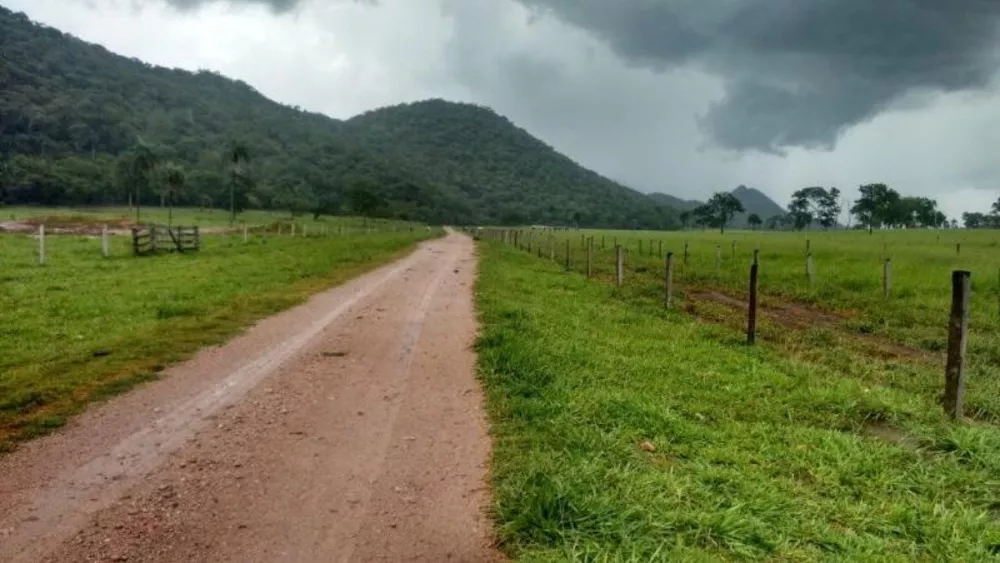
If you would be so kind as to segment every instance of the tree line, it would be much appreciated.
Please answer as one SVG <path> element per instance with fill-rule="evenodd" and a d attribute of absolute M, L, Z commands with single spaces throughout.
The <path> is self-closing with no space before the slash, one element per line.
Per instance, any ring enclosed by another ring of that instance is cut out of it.
<path fill-rule="evenodd" d="M 938 208 L 938 203 L 931 198 L 902 196 L 899 192 L 882 183 L 860 185 L 858 199 L 852 203 L 845 199 L 840 189 L 815 186 L 803 188 L 793 193 L 786 213 L 774 215 L 765 219 L 754 213 L 747 215 L 746 222 L 751 229 L 767 228 L 773 230 L 802 230 L 815 227 L 826 229 L 845 228 L 867 229 L 871 232 L 883 228 L 958 228 L 958 221 L 948 219 Z M 683 227 L 717 228 L 724 232 L 736 213 L 746 212 L 742 203 L 730 193 L 720 192 L 712 195 L 708 202 L 693 209 L 682 212 L 679 217 Z M 991 214 L 965 213 L 963 219 L 966 228 L 1000 228 L 1000 199 L 993 204 Z M 839 221 L 846 206 L 849 213 L 847 225 L 841 225 Z M 852 225 L 851 219 L 858 221 Z"/>
<path fill-rule="evenodd" d="M 992 204 L 990 213 L 987 214 L 979 212 L 969 212 L 963 213 L 962 217 L 965 227 L 970 229 L 989 228 L 1000 228 L 1000 197 Z"/>

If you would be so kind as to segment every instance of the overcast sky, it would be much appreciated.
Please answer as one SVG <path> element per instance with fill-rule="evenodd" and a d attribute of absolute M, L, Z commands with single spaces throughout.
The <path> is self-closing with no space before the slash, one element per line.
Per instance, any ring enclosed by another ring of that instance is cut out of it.
<path fill-rule="evenodd" d="M 742 184 L 759 188 L 784 206 L 793 190 L 810 185 L 837 186 L 852 199 L 861 183 L 885 182 L 905 195 L 933 196 L 952 218 L 967 210 L 985 210 L 1000 194 L 1000 49 L 997 42 L 1000 2 L 993 0 L 532 0 L 235 0 L 0 0 L 3 5 L 114 51 L 161 65 L 215 70 L 250 83 L 270 98 L 342 118 L 383 105 L 434 97 L 485 104 L 590 168 L 642 191 L 661 191 L 692 199 Z"/>

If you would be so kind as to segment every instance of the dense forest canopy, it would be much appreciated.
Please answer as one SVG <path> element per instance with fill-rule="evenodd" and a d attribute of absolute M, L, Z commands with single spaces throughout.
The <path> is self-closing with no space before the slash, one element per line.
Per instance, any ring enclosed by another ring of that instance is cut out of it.
<path fill-rule="evenodd" d="M 321 213 L 360 213 L 441 223 L 539 223 L 568 225 L 667 228 L 677 226 L 674 209 L 583 168 L 485 107 L 434 100 L 373 111 L 345 122 L 272 102 L 246 84 L 209 71 L 193 72 L 158 67 L 114 54 L 0 7 L 0 203 L 33 203 L 50 205 L 123 203 L 134 197 L 155 205 L 169 199 L 178 204 L 229 207 L 231 195 L 236 208 L 257 207 Z M 137 151 L 151 151 L 158 166 L 139 182 L 120 173 L 137 168 L 126 162 Z M 246 148 L 248 158 L 236 183 L 228 153 L 234 142 Z"/>

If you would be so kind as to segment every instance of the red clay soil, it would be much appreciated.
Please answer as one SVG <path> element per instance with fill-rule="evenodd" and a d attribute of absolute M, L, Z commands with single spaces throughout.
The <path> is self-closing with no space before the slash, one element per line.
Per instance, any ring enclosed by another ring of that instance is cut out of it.
<path fill-rule="evenodd" d="M 766 298 L 760 304 L 760 312 L 779 324 L 794 328 L 823 327 L 836 328 L 845 319 L 834 313 L 813 309 L 803 305 Z M 686 295 L 688 300 L 696 302 L 713 302 L 722 304 L 731 308 L 745 310 L 749 307 L 745 299 L 738 299 L 717 291 L 694 291 Z"/>
<path fill-rule="evenodd" d="M 319 295 L 302 306 L 263 321 L 245 334 L 166 371 L 164 378 L 88 411 L 58 433 L 28 444 L 0 460 L 0 561 L 90 561 L 500 561 L 491 543 L 486 474 L 490 446 L 471 346 L 477 331 L 472 294 L 476 266 L 473 243 L 455 233 L 424 244 L 409 257 Z"/>
<path fill-rule="evenodd" d="M 868 356 L 882 360 L 903 359 L 917 359 L 923 361 L 935 361 L 936 357 L 929 352 L 899 344 L 877 336 L 848 333 L 842 329 L 841 324 L 847 317 L 830 312 L 818 310 L 803 305 L 767 297 L 761 302 L 759 311 L 762 317 L 773 323 L 794 330 L 814 328 L 828 328 L 850 338 Z M 686 311 L 694 316 L 720 322 L 733 322 L 740 324 L 745 322 L 745 312 L 748 308 L 747 302 L 718 291 L 706 290 L 697 290 L 687 294 Z M 711 314 L 706 315 L 704 311 L 698 309 L 698 303 L 716 303 L 741 312 L 739 318 L 710 318 Z"/>

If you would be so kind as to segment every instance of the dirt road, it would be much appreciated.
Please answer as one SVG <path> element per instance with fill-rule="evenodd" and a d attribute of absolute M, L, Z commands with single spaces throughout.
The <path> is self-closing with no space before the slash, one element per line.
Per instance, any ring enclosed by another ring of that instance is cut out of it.
<path fill-rule="evenodd" d="M 164 372 L 164 378 L 87 412 L 59 433 L 31 443 L 0 460 L 0 561 L 497 561 L 490 544 L 485 482 L 489 443 L 471 347 L 476 329 L 472 298 L 475 269 L 474 245 L 463 235 L 449 234 L 446 238 L 424 244 L 409 257 L 311 299 L 307 304 L 263 321 L 243 335 Z"/>

